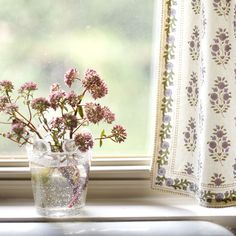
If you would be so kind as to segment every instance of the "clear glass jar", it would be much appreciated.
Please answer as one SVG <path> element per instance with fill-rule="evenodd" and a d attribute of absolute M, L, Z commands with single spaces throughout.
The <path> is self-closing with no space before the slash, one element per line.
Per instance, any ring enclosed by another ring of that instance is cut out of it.
<path fill-rule="evenodd" d="M 62 152 L 56 153 L 48 151 L 33 148 L 33 146 L 28 146 L 27 149 L 28 156 L 31 172 L 31 179 L 35 205 L 39 214 L 50 217 L 71 216 L 80 214 L 81 208 L 85 205 L 88 181 L 91 162 L 91 150 L 84 153 L 79 151 L 69 152 Z"/>

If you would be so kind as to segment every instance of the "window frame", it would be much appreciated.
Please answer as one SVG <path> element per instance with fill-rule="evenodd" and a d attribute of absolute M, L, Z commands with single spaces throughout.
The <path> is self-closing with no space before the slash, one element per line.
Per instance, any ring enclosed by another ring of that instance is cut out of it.
<path fill-rule="evenodd" d="M 90 176 L 91 190 L 94 196 L 101 191 L 103 196 L 108 196 L 114 192 L 119 195 L 124 195 L 136 197 L 140 195 L 148 196 L 154 192 L 158 192 L 151 189 L 151 167 L 155 137 L 155 132 L 154 134 L 156 119 L 156 92 L 158 73 L 157 65 L 159 65 L 158 59 L 160 48 L 160 38 L 159 40 L 161 21 L 157 21 L 158 18 L 162 18 L 161 14 L 162 8 L 162 4 L 155 0 L 154 5 L 155 11 L 153 15 L 153 22 L 152 43 L 151 76 L 151 83 L 150 87 L 151 91 L 149 110 L 150 123 L 148 127 L 150 135 L 149 142 L 150 152 L 145 155 L 120 155 L 122 156 L 113 155 L 93 156 L 92 159 Z M 0 190 L 2 186 L 4 191 L 0 191 L 0 195 L 13 197 L 17 194 L 21 192 L 22 196 L 28 196 L 32 197 L 31 192 L 29 164 L 26 155 L 14 155 L 8 156 L 0 156 Z M 24 189 L 24 183 L 28 186 L 24 194 L 22 188 Z M 10 186 L 10 191 L 8 191 L 7 186 Z M 30 190 L 28 189 L 30 185 Z"/>
<path fill-rule="evenodd" d="M 94 156 L 92 160 L 89 182 L 89 196 L 92 198 L 107 198 L 116 196 L 125 197 L 146 197 L 158 193 L 152 190 L 150 186 L 151 167 L 150 165 L 152 160 L 151 156 L 112 156 Z M 31 175 L 28 161 L 26 157 L 22 156 L 17 156 L 19 157 L 4 159 L 0 159 L 0 198 L 32 198 Z"/>

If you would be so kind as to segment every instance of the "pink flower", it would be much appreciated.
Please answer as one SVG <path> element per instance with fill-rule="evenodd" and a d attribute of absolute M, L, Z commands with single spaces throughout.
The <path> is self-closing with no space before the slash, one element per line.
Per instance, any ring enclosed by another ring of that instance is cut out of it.
<path fill-rule="evenodd" d="M 69 114 L 65 114 L 63 117 L 63 122 L 65 126 L 65 128 L 69 129 L 70 130 L 71 130 L 77 127 L 78 123 L 77 118 L 75 115 Z"/>
<path fill-rule="evenodd" d="M 104 81 L 101 80 L 99 86 L 98 84 L 96 85 L 91 86 L 89 90 L 89 91 L 94 99 L 102 98 L 103 97 L 108 93 L 108 89 L 107 86 Z"/>
<path fill-rule="evenodd" d="M 114 126 L 111 132 L 113 136 L 115 139 L 115 141 L 119 143 L 124 142 L 125 138 L 126 140 L 127 135 L 126 131 L 121 125 L 117 125 L 115 126 Z"/>
<path fill-rule="evenodd" d="M 64 80 L 65 84 L 69 87 L 71 87 L 75 80 L 78 79 L 78 73 L 76 69 L 71 69 L 67 71 L 64 76 Z"/>
<path fill-rule="evenodd" d="M 104 117 L 104 111 L 100 104 L 92 103 L 87 103 L 85 106 L 85 111 L 87 119 L 92 123 L 96 124 L 97 123 L 103 119 Z"/>
<path fill-rule="evenodd" d="M 45 137 L 50 143 L 52 153 L 65 151 L 63 142 L 65 138 L 75 139 L 71 144 L 76 143 L 78 151 L 85 152 L 92 148 L 94 144 L 94 140 L 89 132 L 77 133 L 77 130 L 81 130 L 84 126 L 88 126 L 93 124 L 97 124 L 102 121 L 111 124 L 115 119 L 115 114 L 106 106 L 102 107 L 99 103 L 91 102 L 86 103 L 88 100 L 84 98 L 87 92 L 92 96 L 92 100 L 104 97 L 109 92 L 106 84 L 101 78 L 95 70 L 91 69 L 87 70 L 83 79 L 79 79 L 77 69 L 73 68 L 64 73 L 64 81 L 69 91 L 65 92 L 58 83 L 53 83 L 50 87 L 50 92 L 48 97 L 40 97 L 33 99 L 33 93 L 37 88 L 37 84 L 33 82 L 27 82 L 22 85 L 17 92 L 16 96 L 13 96 L 14 88 L 13 83 L 8 80 L 0 81 L 0 95 L 0 111 L 9 119 L 1 124 L 10 124 L 11 127 L 8 133 L 2 133 L 2 136 L 7 137 L 20 144 L 32 143 L 29 139 L 33 134 L 39 138 Z M 121 125 L 115 125 L 108 137 L 103 129 L 100 135 L 100 147 L 104 139 L 110 139 L 115 142 L 123 142 L 127 136 L 126 131 Z M 20 107 L 10 101 L 21 102 L 28 108 L 28 121 L 25 117 L 25 109 Z M 54 108 L 57 117 L 53 117 L 49 122 L 45 117 L 47 111 L 52 111 Z M 77 91 L 72 91 L 71 87 L 78 81 L 82 87 Z M 34 129 L 35 123 L 40 123 L 44 130 L 38 129 Z"/>
<path fill-rule="evenodd" d="M 115 114 L 111 112 L 109 108 L 105 106 L 104 108 L 103 106 L 104 116 L 104 120 L 109 124 L 111 124 L 115 119 Z"/>
<path fill-rule="evenodd" d="M 74 93 L 76 92 L 73 91 L 69 92 L 67 95 L 66 93 L 66 98 L 67 102 L 70 106 L 75 107 L 78 105 L 78 100 L 79 102 L 78 96 Z"/>
<path fill-rule="evenodd" d="M 82 82 L 83 86 L 88 90 L 94 99 L 102 98 L 103 97 L 108 93 L 108 89 L 106 84 L 105 83 L 100 77 L 95 70 L 89 69 L 86 71 L 85 78 Z"/>
<path fill-rule="evenodd" d="M 66 95 L 67 94 L 63 91 L 54 91 L 56 92 L 52 92 L 49 96 L 49 101 L 51 105 L 51 107 L 55 110 L 59 107 L 64 100 Z"/>
<path fill-rule="evenodd" d="M 89 132 L 85 132 L 87 133 L 80 133 L 76 135 L 74 139 L 76 146 L 78 146 L 78 148 L 81 152 L 85 152 L 91 148 L 93 147 L 94 143 L 92 136 Z"/>
<path fill-rule="evenodd" d="M 53 118 L 53 120 L 51 122 L 51 127 L 54 129 L 60 129 L 62 127 L 63 123 L 63 118 L 61 117 L 55 117 L 57 118 Z"/>
<path fill-rule="evenodd" d="M 58 91 L 62 90 L 61 89 L 60 85 L 57 83 L 53 83 L 50 87 L 50 93 Z"/>
<path fill-rule="evenodd" d="M 0 96 L 0 112 L 1 112 L 5 111 L 6 105 L 8 102 L 8 98 L 5 96 Z"/>
<path fill-rule="evenodd" d="M 24 126 L 23 123 L 19 122 L 15 122 L 17 123 L 13 123 L 11 129 L 12 132 L 16 134 L 16 135 L 20 137 L 21 136 L 26 132 L 24 131 L 26 131 Z"/>
<path fill-rule="evenodd" d="M 33 100 L 32 99 L 31 105 L 32 109 L 36 110 L 41 113 L 45 112 L 50 106 L 50 105 L 49 101 L 46 98 L 40 97 L 38 98 L 37 98 Z"/>
<path fill-rule="evenodd" d="M 14 87 L 11 81 L 5 80 L 1 81 L 0 82 L 0 89 L 2 89 L 7 92 L 13 92 L 11 91 L 15 88 Z"/>
<path fill-rule="evenodd" d="M 19 90 L 20 93 L 29 92 L 36 90 L 37 90 L 37 84 L 33 82 L 25 82 L 27 83 L 23 84 Z"/>
<path fill-rule="evenodd" d="M 8 103 L 7 105 L 6 103 L 5 110 L 6 113 L 11 113 L 16 111 L 20 108 L 14 103 Z"/>

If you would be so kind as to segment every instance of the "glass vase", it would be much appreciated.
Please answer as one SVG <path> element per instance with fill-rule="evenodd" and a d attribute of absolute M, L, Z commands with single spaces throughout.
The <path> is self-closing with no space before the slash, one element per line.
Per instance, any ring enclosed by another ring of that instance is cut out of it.
<path fill-rule="evenodd" d="M 72 152 L 60 152 L 56 153 L 43 149 L 36 149 L 32 146 L 28 146 L 27 150 L 31 173 L 31 179 L 35 205 L 37 210 L 40 215 L 49 217 L 74 216 L 80 214 L 81 209 L 85 204 L 86 200 L 87 188 L 91 162 L 91 150 L 84 153 L 77 150 Z M 41 142 L 41 146 L 46 145 Z"/>

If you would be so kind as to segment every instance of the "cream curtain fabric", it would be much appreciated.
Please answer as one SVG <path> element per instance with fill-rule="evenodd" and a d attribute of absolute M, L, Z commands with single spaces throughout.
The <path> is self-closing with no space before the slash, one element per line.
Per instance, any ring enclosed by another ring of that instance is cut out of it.
<path fill-rule="evenodd" d="M 159 68 L 157 114 L 155 148 L 152 169 L 152 188 L 196 196 L 201 205 L 212 207 L 236 206 L 236 0 L 163 0 L 160 63 Z"/>

